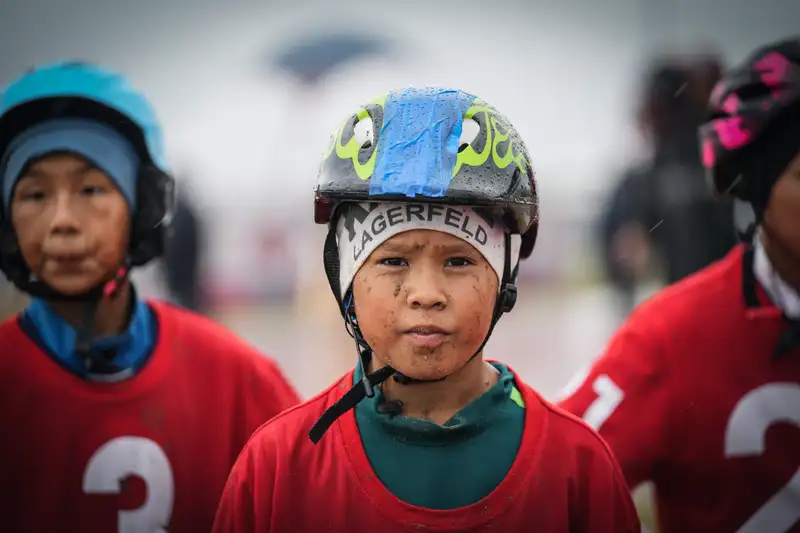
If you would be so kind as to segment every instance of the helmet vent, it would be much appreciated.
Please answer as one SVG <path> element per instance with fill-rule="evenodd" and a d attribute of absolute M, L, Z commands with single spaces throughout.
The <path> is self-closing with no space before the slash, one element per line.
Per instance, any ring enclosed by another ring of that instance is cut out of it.
<path fill-rule="evenodd" d="M 366 149 L 370 147 L 374 144 L 374 125 L 371 116 L 358 121 L 354 127 L 354 136 L 358 144 L 360 145 L 362 149 Z"/>
<path fill-rule="evenodd" d="M 472 143 L 477 137 L 480 132 L 480 126 L 477 121 L 471 118 L 463 119 L 462 126 L 462 131 L 459 143 L 458 152 L 462 151 L 472 144 Z"/>

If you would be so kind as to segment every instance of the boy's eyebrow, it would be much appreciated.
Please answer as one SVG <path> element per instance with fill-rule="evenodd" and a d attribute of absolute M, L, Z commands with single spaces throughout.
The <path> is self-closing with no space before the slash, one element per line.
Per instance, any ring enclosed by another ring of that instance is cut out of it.
<path fill-rule="evenodd" d="M 434 248 L 438 251 L 447 254 L 451 254 L 478 253 L 476 249 L 472 246 L 465 242 L 459 242 L 450 244 L 438 245 Z"/>
<path fill-rule="evenodd" d="M 403 241 L 399 241 L 391 240 L 382 244 L 378 249 L 385 252 L 407 252 L 418 249 L 422 248 L 425 246 L 418 243 L 410 243 Z"/>
<path fill-rule="evenodd" d="M 445 244 L 431 245 L 426 243 L 399 241 L 388 241 L 382 245 L 381 250 L 385 252 L 396 253 L 406 253 L 423 249 L 427 247 L 433 247 L 438 253 L 450 254 L 479 253 L 471 245 L 465 242 L 458 242 Z"/>
<path fill-rule="evenodd" d="M 34 166 L 24 169 L 19 176 L 18 182 L 26 179 L 36 179 L 44 177 L 46 174 Z"/>
<path fill-rule="evenodd" d="M 20 179 L 27 177 L 38 178 L 47 176 L 50 173 L 43 171 L 37 164 L 32 164 L 25 168 L 20 176 Z M 93 164 L 88 161 L 82 161 L 69 168 L 69 174 L 74 175 L 80 175 L 88 173 L 96 168 Z"/>

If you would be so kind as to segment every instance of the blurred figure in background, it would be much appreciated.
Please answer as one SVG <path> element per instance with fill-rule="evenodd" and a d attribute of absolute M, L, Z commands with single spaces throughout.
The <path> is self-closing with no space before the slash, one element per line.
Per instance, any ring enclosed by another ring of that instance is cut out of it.
<path fill-rule="evenodd" d="M 203 314 L 207 311 L 201 283 L 201 272 L 203 255 L 205 247 L 205 235 L 200 214 L 191 196 L 184 186 L 179 186 L 178 191 L 176 208 L 161 267 L 172 302 L 191 311 Z"/>
<path fill-rule="evenodd" d="M 714 195 L 732 196 L 752 207 L 758 226 L 752 241 L 737 246 L 720 261 L 663 291 L 637 309 L 609 342 L 606 352 L 566 390 L 561 406 L 577 415 L 599 431 L 613 451 L 631 488 L 649 480 L 654 483 L 659 533 L 796 533 L 800 532 L 800 340 L 800 120 L 800 40 L 800 35 L 760 48 L 739 67 L 727 73 L 712 94 L 707 118 L 699 129 L 704 163 Z"/>
<path fill-rule="evenodd" d="M 642 103 L 638 113 L 638 122 L 652 152 L 652 156 L 646 165 L 629 169 L 613 193 L 600 223 L 601 243 L 607 274 L 621 295 L 621 313 L 626 316 L 636 303 L 636 289 L 639 282 L 657 272 L 665 283 L 671 284 L 722 257 L 735 243 L 730 205 L 715 203 L 705 184 L 696 137 L 696 130 L 712 87 L 721 70 L 720 62 L 713 55 L 687 61 L 680 58 L 662 58 L 654 63 L 646 76 Z"/>
<path fill-rule="evenodd" d="M 699 54 L 695 57 L 692 65 L 690 65 L 690 72 L 691 80 L 687 87 L 693 100 L 697 117 L 697 125 L 701 124 L 705 118 L 709 98 L 714 87 L 723 75 L 724 67 L 720 58 L 716 55 L 712 53 L 706 54 Z"/>

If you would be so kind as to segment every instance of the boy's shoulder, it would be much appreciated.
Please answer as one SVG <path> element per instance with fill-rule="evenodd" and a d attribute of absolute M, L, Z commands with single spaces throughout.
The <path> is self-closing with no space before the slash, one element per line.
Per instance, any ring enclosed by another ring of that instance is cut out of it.
<path fill-rule="evenodd" d="M 285 411 L 264 424 L 255 431 L 247 445 L 251 452 L 257 455 L 275 455 L 297 457 L 297 454 L 315 450 L 328 445 L 337 438 L 336 434 L 341 419 L 336 421 L 320 442 L 316 446 L 312 443 L 308 435 L 309 430 L 324 412 L 337 401 L 352 387 L 353 377 L 353 371 L 349 371 L 329 387 L 313 397 Z"/>
<path fill-rule="evenodd" d="M 17 312 L 17 314 L 5 318 L 0 321 L 0 339 L 9 339 L 21 334 L 22 330 L 19 326 L 19 322 L 21 314 Z"/>
<path fill-rule="evenodd" d="M 526 418 L 530 421 L 538 419 L 540 431 L 542 432 L 540 446 L 544 449 L 560 450 L 567 453 L 575 453 L 595 455 L 602 461 L 609 460 L 613 461 L 613 456 L 611 450 L 599 434 L 581 419 L 555 405 L 544 398 L 530 386 L 525 383 L 515 373 L 515 382 L 525 401 L 527 409 L 535 409 L 540 412 L 535 418 L 530 415 Z"/>
<path fill-rule="evenodd" d="M 259 454 L 289 454 L 296 458 L 296 453 L 313 450 L 330 444 L 338 438 L 340 418 L 316 447 L 309 439 L 308 432 L 321 415 L 341 398 L 353 386 L 353 370 L 317 395 L 285 411 L 260 427 L 253 435 L 249 446 Z M 612 459 L 611 451 L 599 435 L 582 420 L 546 400 L 530 386 L 521 380 L 513 370 L 509 369 L 515 376 L 515 383 L 525 403 L 526 415 L 526 430 L 531 432 L 530 438 L 524 439 L 523 444 L 527 443 L 540 451 L 553 450 L 572 450 L 599 456 L 601 460 Z M 528 451 L 536 454 L 536 449 Z"/>
<path fill-rule="evenodd" d="M 160 329 L 166 328 L 170 330 L 168 334 L 173 337 L 189 337 L 196 338 L 198 342 L 217 344 L 235 344 L 244 342 L 238 336 L 221 324 L 210 318 L 162 300 L 148 299 L 146 303 L 153 312 Z"/>
<path fill-rule="evenodd" d="M 191 358 L 189 366 L 214 372 L 218 370 L 227 375 L 249 376 L 248 380 L 273 382 L 277 380 L 287 382 L 284 374 L 271 356 L 260 351 L 223 325 L 209 318 L 162 301 L 148 300 L 148 304 L 155 314 L 159 329 L 159 343 L 167 343 L 167 348 L 173 351 L 173 356 L 185 356 Z"/>
<path fill-rule="evenodd" d="M 159 335 L 165 341 L 184 345 L 191 344 L 201 353 L 213 354 L 223 353 L 227 359 L 233 358 L 249 360 L 254 359 L 264 359 L 263 355 L 255 348 L 228 328 L 212 319 L 163 301 L 153 300 L 148 300 L 147 304 L 153 310 L 160 330 Z"/>
<path fill-rule="evenodd" d="M 26 347 L 36 349 L 36 345 L 30 342 L 25 343 L 26 337 L 19 323 L 20 319 L 20 314 L 0 320 L 0 365 L 17 363 L 24 358 L 19 357 L 19 352 Z M 5 366 L 0 366 L 3 370 L 5 374 Z"/>

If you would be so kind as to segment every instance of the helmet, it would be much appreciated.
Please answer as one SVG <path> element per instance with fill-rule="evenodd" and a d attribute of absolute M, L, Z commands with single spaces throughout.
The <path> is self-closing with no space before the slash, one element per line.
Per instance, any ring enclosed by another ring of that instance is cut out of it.
<path fill-rule="evenodd" d="M 120 271 L 126 276 L 130 266 L 142 265 L 162 254 L 168 226 L 174 211 L 175 199 L 175 182 L 167 173 L 161 130 L 153 108 L 142 94 L 129 85 L 124 77 L 96 66 L 80 62 L 62 62 L 32 69 L 5 88 L 0 96 L 0 155 L 5 152 L 9 144 L 18 134 L 40 122 L 56 118 L 84 118 L 101 122 L 116 129 L 130 140 L 142 160 L 137 183 L 137 207 L 132 218 L 132 228 L 128 262 Z M 70 299 L 86 299 L 88 295 L 69 297 L 57 293 L 40 282 L 31 279 L 30 273 L 22 258 L 13 230 L 0 201 L 0 267 L 9 279 L 23 291 L 39 297 Z M 104 292 L 98 288 L 91 291 L 93 297 Z"/>
<path fill-rule="evenodd" d="M 12 138 L 22 130 L 34 125 L 38 122 L 60 116 L 72 116 L 99 120 L 117 128 L 131 140 L 142 158 L 163 172 L 167 172 L 161 129 L 153 108 L 144 96 L 129 85 L 126 79 L 120 75 L 90 64 L 78 62 L 63 62 L 34 68 L 5 88 L 0 99 L 0 153 L 4 152 Z"/>
<path fill-rule="evenodd" d="M 712 91 L 707 118 L 699 130 L 702 157 L 709 183 L 718 195 L 730 195 L 751 205 L 759 218 L 765 208 L 773 185 L 800 148 L 800 37 L 794 37 L 759 49 L 741 66 L 725 75 Z"/>
<path fill-rule="evenodd" d="M 527 258 L 534 248 L 539 220 L 538 196 L 534 172 L 526 146 L 507 118 L 486 102 L 462 91 L 436 88 L 409 88 L 388 93 L 371 101 L 345 120 L 331 137 L 324 155 L 315 192 L 315 221 L 322 224 L 330 223 L 336 205 L 345 201 L 358 202 L 378 199 L 385 201 L 427 201 L 446 204 L 458 204 L 483 208 L 510 232 L 522 236 L 520 257 Z"/>
<path fill-rule="evenodd" d="M 366 371 L 372 352 L 360 331 L 351 298 L 340 293 L 339 275 L 340 261 L 336 235 L 336 225 L 343 202 L 424 202 L 469 206 L 493 219 L 505 229 L 505 257 L 503 273 L 490 327 L 483 342 L 470 360 L 480 354 L 501 315 L 511 310 L 516 302 L 516 257 L 512 257 L 512 235 L 520 236 L 520 257 L 529 257 L 534 247 L 538 227 L 539 207 L 534 173 L 526 147 L 511 123 L 492 106 L 463 91 L 437 88 L 407 89 L 390 92 L 372 101 L 347 118 L 332 136 L 324 155 L 315 192 L 315 222 L 330 225 L 324 251 L 325 271 L 349 331 L 355 340 L 363 379 L 350 392 L 322 415 L 308 434 L 315 444 L 336 419 L 363 399 L 374 395 L 373 388 L 390 377 L 403 384 L 424 381 L 408 378 L 387 365 L 369 375 Z"/>

